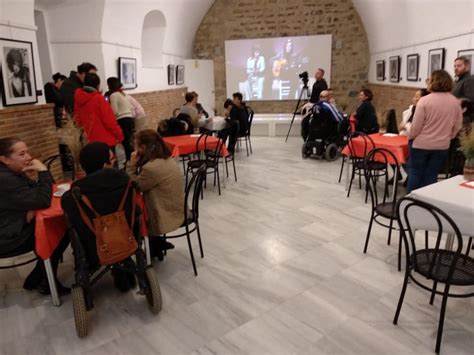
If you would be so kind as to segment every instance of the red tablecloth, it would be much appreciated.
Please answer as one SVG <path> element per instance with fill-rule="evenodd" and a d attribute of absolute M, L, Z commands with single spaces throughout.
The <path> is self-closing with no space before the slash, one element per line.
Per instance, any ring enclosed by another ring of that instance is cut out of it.
<path fill-rule="evenodd" d="M 65 234 L 67 228 L 64 217 L 64 212 L 61 206 L 61 198 L 53 196 L 51 206 L 46 209 L 36 211 L 35 231 L 36 253 L 44 260 L 48 259 L 52 254 Z M 52 191 L 57 191 L 56 185 Z"/>
<path fill-rule="evenodd" d="M 375 147 L 370 146 L 370 142 L 367 147 L 367 152 L 375 148 L 383 148 L 388 150 L 394 154 L 398 161 L 398 163 L 403 164 L 407 162 L 408 158 L 409 151 L 408 146 L 408 136 L 385 136 L 379 133 L 369 135 L 375 145 Z M 353 152 L 356 157 L 364 157 L 364 151 L 365 145 L 364 141 L 362 137 L 357 137 L 352 140 L 353 144 L 352 143 Z M 347 156 L 351 154 L 348 146 L 343 148 L 342 154 Z M 395 162 L 389 157 L 389 163 L 394 164 Z M 375 158 L 377 161 L 377 156 Z"/>
<path fill-rule="evenodd" d="M 199 142 L 199 146 L 196 147 L 197 140 L 199 139 L 199 135 L 180 135 L 182 136 L 164 137 L 163 139 L 165 143 L 170 150 L 173 157 L 177 157 L 182 155 L 186 155 L 199 152 L 204 150 L 205 148 L 210 149 L 215 149 L 218 142 L 218 138 L 211 136 L 207 137 L 206 143 L 204 138 Z M 221 156 L 226 156 L 229 154 L 224 144 L 221 151 Z"/>

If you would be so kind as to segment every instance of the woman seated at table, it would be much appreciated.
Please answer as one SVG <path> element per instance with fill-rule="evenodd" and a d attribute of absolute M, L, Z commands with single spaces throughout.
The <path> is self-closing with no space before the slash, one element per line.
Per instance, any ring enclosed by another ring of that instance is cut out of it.
<path fill-rule="evenodd" d="M 127 172 L 137 183 L 139 188 L 144 194 L 144 199 L 148 214 L 148 227 L 150 236 L 158 237 L 178 229 L 184 223 L 184 190 L 181 176 L 176 161 L 171 158 L 171 154 L 159 134 L 152 130 L 145 130 L 138 133 L 135 138 L 136 150 L 132 155 L 132 159 L 127 166 Z M 170 243 L 165 243 L 164 238 L 150 238 L 150 248 L 152 252 L 152 256 L 158 256 L 161 260 L 161 251 L 165 249 L 171 249 L 175 247 Z"/>
<path fill-rule="evenodd" d="M 463 119 L 461 107 L 459 100 L 452 95 L 453 81 L 450 75 L 444 70 L 433 71 L 428 87 L 430 94 L 422 98 L 418 101 L 408 137 L 412 142 L 409 153 L 409 171 L 408 192 L 431 184 L 437 182 L 437 176 L 447 157 L 451 140 L 455 137 L 461 128 Z"/>
<path fill-rule="evenodd" d="M 362 132 L 366 134 L 371 134 L 379 132 L 379 126 L 374 106 L 372 104 L 373 95 L 370 89 L 362 89 L 359 94 L 358 98 L 360 102 L 360 105 L 356 111 L 355 116 L 357 121 L 356 128 L 357 131 Z"/>
<path fill-rule="evenodd" d="M 24 142 L 17 138 L 0 138 L 0 256 L 15 256 L 30 252 L 35 249 L 35 211 L 47 208 L 51 206 L 53 178 L 45 165 L 36 159 L 32 159 Z M 49 294 L 50 292 L 43 261 L 39 259 L 35 267 L 24 282 L 23 288 L 27 290 L 37 289 L 41 294 Z M 51 261 L 54 275 L 56 277 L 59 260 L 69 243 L 69 237 L 65 236 L 51 257 Z M 71 291 L 56 280 L 59 294 Z M 39 174 L 36 182 L 32 180 L 24 173 L 35 173 Z"/>
<path fill-rule="evenodd" d="M 423 97 L 429 94 L 428 90 L 423 88 L 416 91 L 414 96 L 412 99 L 413 104 L 409 106 L 409 108 L 403 112 L 402 119 L 402 121 L 399 126 L 400 133 L 399 134 L 401 135 L 408 136 L 413 118 L 415 113 L 417 102 Z"/>

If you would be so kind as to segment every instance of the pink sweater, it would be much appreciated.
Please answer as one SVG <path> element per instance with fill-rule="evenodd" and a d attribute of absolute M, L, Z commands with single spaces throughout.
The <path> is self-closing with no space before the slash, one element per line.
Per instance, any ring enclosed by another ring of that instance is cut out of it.
<path fill-rule="evenodd" d="M 461 106 L 459 100 L 450 93 L 435 92 L 421 98 L 417 104 L 415 113 L 410 130 L 409 139 L 414 139 L 413 144 L 414 148 L 429 150 L 445 150 L 449 148 L 450 142 L 457 134 L 461 128 L 463 119 Z"/>

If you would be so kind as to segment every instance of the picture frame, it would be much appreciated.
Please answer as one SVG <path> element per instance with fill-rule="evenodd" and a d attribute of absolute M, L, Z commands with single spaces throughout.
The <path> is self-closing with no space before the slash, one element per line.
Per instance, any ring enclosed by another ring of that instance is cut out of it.
<path fill-rule="evenodd" d="M 400 64 L 401 60 L 400 56 L 393 56 L 389 58 L 389 68 L 390 82 L 394 82 L 398 83 L 400 80 Z"/>
<path fill-rule="evenodd" d="M 411 55 L 407 55 L 407 70 L 406 77 L 407 81 L 418 81 L 419 77 L 419 54 L 409 54 Z"/>
<path fill-rule="evenodd" d="M 379 60 L 377 61 L 376 62 L 376 79 L 379 81 L 384 81 L 385 79 L 385 60 Z"/>
<path fill-rule="evenodd" d="M 175 65 L 168 65 L 168 85 L 174 85 L 175 83 L 175 76 L 176 72 Z"/>
<path fill-rule="evenodd" d="M 0 38 L 0 83 L 3 106 L 10 106 L 28 104 L 33 104 L 38 102 L 32 42 L 23 41 L 11 39 Z"/>
<path fill-rule="evenodd" d="M 472 66 L 473 68 L 474 53 L 474 49 L 467 49 L 463 50 L 459 50 L 457 54 L 457 57 L 465 56 L 470 62 L 470 68 L 469 73 L 471 74 L 473 73 Z"/>
<path fill-rule="evenodd" d="M 176 84 L 179 85 L 183 85 L 184 83 L 185 68 L 184 65 L 178 65 L 176 68 Z"/>
<path fill-rule="evenodd" d="M 120 57 L 118 58 L 119 74 L 119 79 L 123 85 L 123 89 L 133 89 L 137 88 L 137 74 L 136 59 L 134 58 Z"/>
<path fill-rule="evenodd" d="M 429 50 L 428 66 L 428 77 L 431 77 L 431 74 L 436 70 L 444 69 L 445 61 L 445 48 L 439 48 L 435 49 Z"/>

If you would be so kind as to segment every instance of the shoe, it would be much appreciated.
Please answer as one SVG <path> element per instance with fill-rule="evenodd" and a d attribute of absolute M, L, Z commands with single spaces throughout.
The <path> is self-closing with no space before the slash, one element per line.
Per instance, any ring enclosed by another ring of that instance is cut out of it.
<path fill-rule="evenodd" d="M 164 250 L 170 250 L 175 248 L 174 244 L 173 244 L 169 242 L 163 242 L 165 243 L 161 245 L 163 251 Z"/>
<path fill-rule="evenodd" d="M 47 279 L 43 279 L 34 289 L 30 289 L 30 291 L 35 290 L 37 290 L 40 294 L 45 295 L 50 295 L 51 293 L 49 285 Z M 56 288 L 59 295 L 66 295 L 71 293 L 71 289 L 62 285 L 62 284 L 57 281 L 56 282 Z"/>

